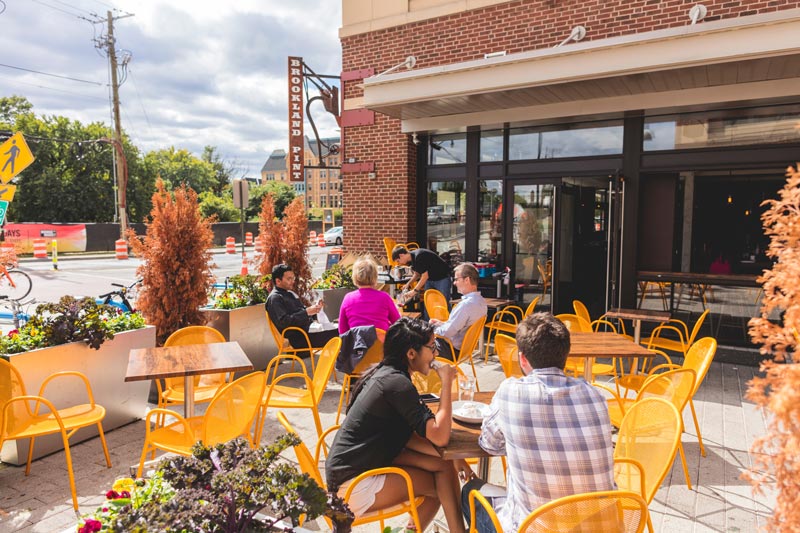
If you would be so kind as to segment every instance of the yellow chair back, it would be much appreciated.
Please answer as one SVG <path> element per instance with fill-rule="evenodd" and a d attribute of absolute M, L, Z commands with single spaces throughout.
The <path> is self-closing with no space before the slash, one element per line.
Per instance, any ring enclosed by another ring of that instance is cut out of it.
<path fill-rule="evenodd" d="M 470 526 L 469 533 L 480 533 L 476 527 L 476 501 L 482 506 L 489 517 L 496 532 L 501 532 L 503 531 L 496 514 L 490 503 L 485 498 L 478 490 L 471 490 L 468 496 L 470 516 Z"/>
<path fill-rule="evenodd" d="M 376 327 L 377 338 L 378 337 L 374 344 L 370 347 L 362 358 L 354 368 L 352 374 L 353 375 L 358 375 L 363 373 L 373 365 L 381 362 L 383 358 L 385 334 L 385 330 Z"/>
<path fill-rule="evenodd" d="M 693 395 L 698 390 L 707 373 L 714 358 L 717 348 L 717 341 L 711 337 L 705 337 L 692 344 L 687 352 L 683 365 L 684 368 L 693 368 L 696 374 Z"/>
<path fill-rule="evenodd" d="M 591 332 L 591 324 L 576 314 L 559 314 L 554 316 L 565 324 L 570 332 Z"/>
<path fill-rule="evenodd" d="M 431 319 L 435 319 L 443 321 L 447 321 L 449 317 L 449 312 L 446 298 L 441 292 L 435 289 L 428 289 L 424 292 L 423 301 L 428 315 Z"/>
<path fill-rule="evenodd" d="M 262 372 L 255 372 L 244 376 L 223 387 L 211 401 L 203 417 L 203 423 L 201 437 L 204 444 L 209 445 L 226 442 L 242 435 L 249 435 L 252 423 L 259 409 L 266 383 L 266 374 Z"/>
<path fill-rule="evenodd" d="M 644 473 L 645 493 L 641 495 L 648 503 L 652 501 L 657 491 L 672 466 L 682 433 L 682 418 L 675 405 L 666 399 L 654 397 L 648 397 L 634 403 L 627 411 L 620 425 L 614 455 L 614 459 L 621 458 L 632 459 L 640 464 Z M 615 471 L 615 479 L 620 489 L 640 492 L 641 480 L 635 469 L 625 468 Z"/>
<path fill-rule="evenodd" d="M 442 385 L 441 380 L 438 374 L 435 370 L 431 369 L 427 376 L 417 372 L 412 372 L 411 376 L 412 382 L 417 390 L 420 394 L 429 393 L 440 395 L 442 390 Z M 458 392 L 458 378 L 453 383 L 451 391 L 454 395 Z M 448 364 L 452 365 L 452 361 L 442 358 L 435 359 L 442 364 Z M 455 366 L 456 370 L 457 376 L 466 376 L 459 366 Z"/>
<path fill-rule="evenodd" d="M 681 414 L 683 410 L 693 393 L 696 379 L 696 375 L 694 370 L 690 368 L 680 368 L 651 376 L 646 380 L 637 396 L 637 401 L 649 397 L 657 397 L 665 399 L 671 402 Z"/>
<path fill-rule="evenodd" d="M 276 345 L 278 349 L 279 353 L 281 353 L 283 346 L 283 339 L 280 333 L 275 325 L 270 318 L 268 312 L 265 313 L 270 332 Z"/>
<path fill-rule="evenodd" d="M 487 318 L 483 316 L 468 328 L 465 334 L 456 364 L 460 364 L 470 359 L 478 344 L 478 342 L 483 333 L 483 329 Z"/>
<path fill-rule="evenodd" d="M 4 408 L 5 403 L 13 398 L 27 395 L 23 380 L 18 370 L 5 359 L 0 358 L 0 441 L 4 435 L 13 434 L 27 426 L 33 415 L 29 402 L 15 402 Z"/>
<path fill-rule="evenodd" d="M 206 344 L 226 342 L 226 340 L 222 333 L 215 329 L 207 326 L 189 326 L 180 329 L 172 333 L 166 340 L 164 344 L 165 347 L 176 346 L 182 346 L 196 344 Z M 199 375 L 193 377 L 195 386 L 200 384 L 207 385 L 222 385 L 226 380 L 226 373 L 218 373 L 216 374 Z M 165 378 L 166 387 L 175 390 L 183 390 L 184 384 L 184 378 Z"/>
<path fill-rule="evenodd" d="M 647 505 L 640 495 L 629 491 L 614 490 L 579 494 L 558 499 L 541 506 L 530 514 L 519 527 L 519 533 L 595 533 L 599 532 L 610 533 L 642 533 L 649 517 Z"/>
<path fill-rule="evenodd" d="M 392 259 L 392 251 L 397 244 L 396 240 L 390 237 L 384 237 L 383 242 L 387 256 L 387 262 L 390 267 L 394 267 L 397 266 L 397 262 Z"/>
<path fill-rule="evenodd" d="M 298 462 L 301 471 L 307 474 L 315 480 L 321 487 L 325 488 L 326 486 L 319 469 L 317 463 L 306 445 L 301 440 L 300 443 L 294 446 L 294 449 Z M 283 412 L 277 412 L 277 418 L 279 422 L 289 434 L 290 433 L 300 436 L 289 422 Z"/>
<path fill-rule="evenodd" d="M 523 374 L 520 365 L 518 347 L 514 338 L 503 334 L 497 334 L 495 338 L 495 346 L 497 354 L 506 377 L 521 377 Z"/>
<path fill-rule="evenodd" d="M 524 317 L 526 317 L 533 313 L 535 310 L 535 308 L 539 301 L 541 297 L 537 296 L 536 296 L 531 302 L 526 309 L 524 313 Z"/>
<path fill-rule="evenodd" d="M 338 337 L 334 337 L 327 342 L 323 349 L 314 371 L 313 381 L 312 379 L 315 400 L 318 404 L 323 395 L 328 381 L 333 370 L 336 359 L 340 351 L 342 340 Z"/>
<path fill-rule="evenodd" d="M 689 346 L 693 345 L 702 325 L 709 314 L 711 309 L 706 309 L 700 316 L 696 322 L 693 328 L 689 338 L 687 340 L 686 345 Z"/>
<path fill-rule="evenodd" d="M 573 300 L 573 307 L 575 314 L 590 324 L 592 321 L 589 312 L 586 306 L 579 300 Z"/>

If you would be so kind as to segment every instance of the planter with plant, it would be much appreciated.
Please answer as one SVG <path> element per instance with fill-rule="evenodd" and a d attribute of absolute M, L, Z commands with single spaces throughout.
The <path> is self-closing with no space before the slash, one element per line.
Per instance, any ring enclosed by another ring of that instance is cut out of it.
<path fill-rule="evenodd" d="M 296 435 L 283 435 L 272 444 L 253 450 L 242 438 L 207 448 L 199 443 L 194 447 L 192 456 L 167 458 L 161 461 L 154 476 L 146 480 L 120 479 L 106 495 L 107 501 L 92 515 L 84 517 L 78 524 L 78 533 L 91 533 L 97 531 L 189 531 L 199 533 L 229 533 L 271 531 L 300 531 L 292 528 L 304 514 L 309 521 L 323 515 L 335 521 L 333 530 L 342 533 L 349 532 L 353 517 L 340 498 L 326 493 L 309 475 L 299 473 L 295 467 L 279 458 L 282 451 L 298 442 Z"/>
<path fill-rule="evenodd" d="M 331 321 L 338 320 L 342 302 L 346 294 L 353 291 L 357 288 L 352 280 L 352 268 L 340 262 L 335 264 L 323 273 L 320 279 L 315 282 L 311 288 L 319 292 L 324 302 L 324 312 Z"/>
<path fill-rule="evenodd" d="M 269 292 L 266 286 L 271 276 L 240 275 L 230 277 L 227 282 L 228 287 L 211 299 L 211 304 L 201 309 L 207 325 L 220 331 L 228 341 L 237 341 L 257 370 L 264 370 L 269 362 L 277 353 L 277 347 L 266 325 L 264 305 Z"/>
<path fill-rule="evenodd" d="M 103 424 L 104 430 L 110 430 L 141 418 L 145 411 L 150 384 L 146 382 L 124 383 L 130 349 L 152 347 L 155 343 L 155 328 L 145 326 L 144 318 L 138 313 L 124 314 L 114 307 L 98 304 L 91 298 L 76 299 L 66 295 L 59 302 L 39 305 L 31 319 L 18 330 L 13 330 L 0 338 L 0 355 L 20 371 L 28 394 L 37 394 L 43 381 L 53 373 L 70 370 L 85 373 L 92 387 L 95 402 L 107 409 Z M 24 464 L 29 449 L 27 439 L 4 443 L 1 456 L 3 463 Z M 47 388 L 46 397 L 58 407 L 76 404 L 76 396 L 83 388 L 61 386 Z M 64 448 L 59 434 L 35 439 L 34 459 Z M 79 442 L 95 436 L 98 432 L 94 426 L 77 431 L 71 442 Z"/>

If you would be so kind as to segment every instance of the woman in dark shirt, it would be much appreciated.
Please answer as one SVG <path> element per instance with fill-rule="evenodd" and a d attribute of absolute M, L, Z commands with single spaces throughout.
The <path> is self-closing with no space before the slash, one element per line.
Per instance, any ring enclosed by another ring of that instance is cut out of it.
<path fill-rule="evenodd" d="M 346 418 L 336 435 L 326 462 L 327 487 L 343 496 L 353 478 L 371 469 L 397 465 L 408 472 L 416 495 L 426 497 L 418 512 L 423 531 L 431 523 L 441 504 L 451 533 L 464 532 L 464 525 L 460 512 L 458 475 L 454 462 L 441 459 L 431 443 L 441 446 L 447 445 L 450 436 L 452 404 L 451 391 L 456 369 L 449 365 L 440 365 L 435 369 L 443 381 L 439 409 L 435 415 L 422 403 L 410 377 L 411 370 L 428 375 L 437 350 L 432 327 L 423 321 L 401 317 L 386 333 L 383 361 L 367 373 L 356 385 Z M 387 475 L 366 480 L 355 487 L 350 499 L 351 510 L 358 516 L 368 511 L 386 508 L 407 501 L 406 483 L 398 476 Z M 469 468 L 459 463 L 458 469 Z"/>

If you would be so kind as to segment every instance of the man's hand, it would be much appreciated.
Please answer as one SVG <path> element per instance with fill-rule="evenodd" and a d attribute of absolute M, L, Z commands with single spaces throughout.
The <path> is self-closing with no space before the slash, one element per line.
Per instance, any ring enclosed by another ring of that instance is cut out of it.
<path fill-rule="evenodd" d="M 428 323 L 435 327 L 437 327 L 443 324 L 444 323 L 440 320 L 431 318 Z"/>
<path fill-rule="evenodd" d="M 317 314 L 322 310 L 324 303 L 321 301 L 316 304 L 308 307 L 306 309 L 307 315 L 312 316 Z"/>

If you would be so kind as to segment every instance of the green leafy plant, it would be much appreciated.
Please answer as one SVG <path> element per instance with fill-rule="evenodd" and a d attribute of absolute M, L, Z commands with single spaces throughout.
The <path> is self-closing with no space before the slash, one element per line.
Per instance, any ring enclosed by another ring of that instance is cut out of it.
<path fill-rule="evenodd" d="M 84 341 L 92 348 L 97 349 L 107 340 L 113 339 L 115 333 L 144 327 L 145 323 L 144 318 L 137 313 L 123 314 L 117 309 L 111 306 L 96 303 L 92 298 L 77 299 L 71 296 L 64 296 L 56 303 L 48 303 L 37 306 L 34 316 L 20 329 L 11 331 L 0 339 L 0 353 L 10 354 L 77 341 Z"/>
<path fill-rule="evenodd" d="M 321 278 L 312 285 L 312 289 L 324 289 L 347 288 L 356 288 L 356 287 L 352 280 L 352 268 L 343 266 L 339 263 L 337 263 L 323 273 Z"/>
<path fill-rule="evenodd" d="M 233 309 L 250 305 L 265 303 L 269 293 L 267 285 L 271 279 L 271 275 L 260 276 L 252 275 L 237 275 L 229 278 L 229 286 L 220 294 L 214 298 L 212 306 L 215 309 Z"/>
<path fill-rule="evenodd" d="M 191 457 L 175 457 L 162 460 L 153 479 L 144 481 L 123 480 L 126 484 L 106 493 L 107 501 L 95 513 L 82 519 L 78 526 L 79 533 L 90 533 L 103 530 L 121 532 L 172 531 L 176 532 L 229 533 L 248 531 L 267 531 L 279 521 L 288 520 L 295 525 L 303 513 L 310 520 L 325 514 L 334 521 L 336 532 L 347 532 L 354 516 L 338 496 L 326 493 L 309 475 L 299 473 L 294 466 L 279 460 L 280 452 L 300 442 L 294 434 L 280 437 L 273 444 L 253 450 L 243 438 L 209 447 L 196 443 Z"/>

